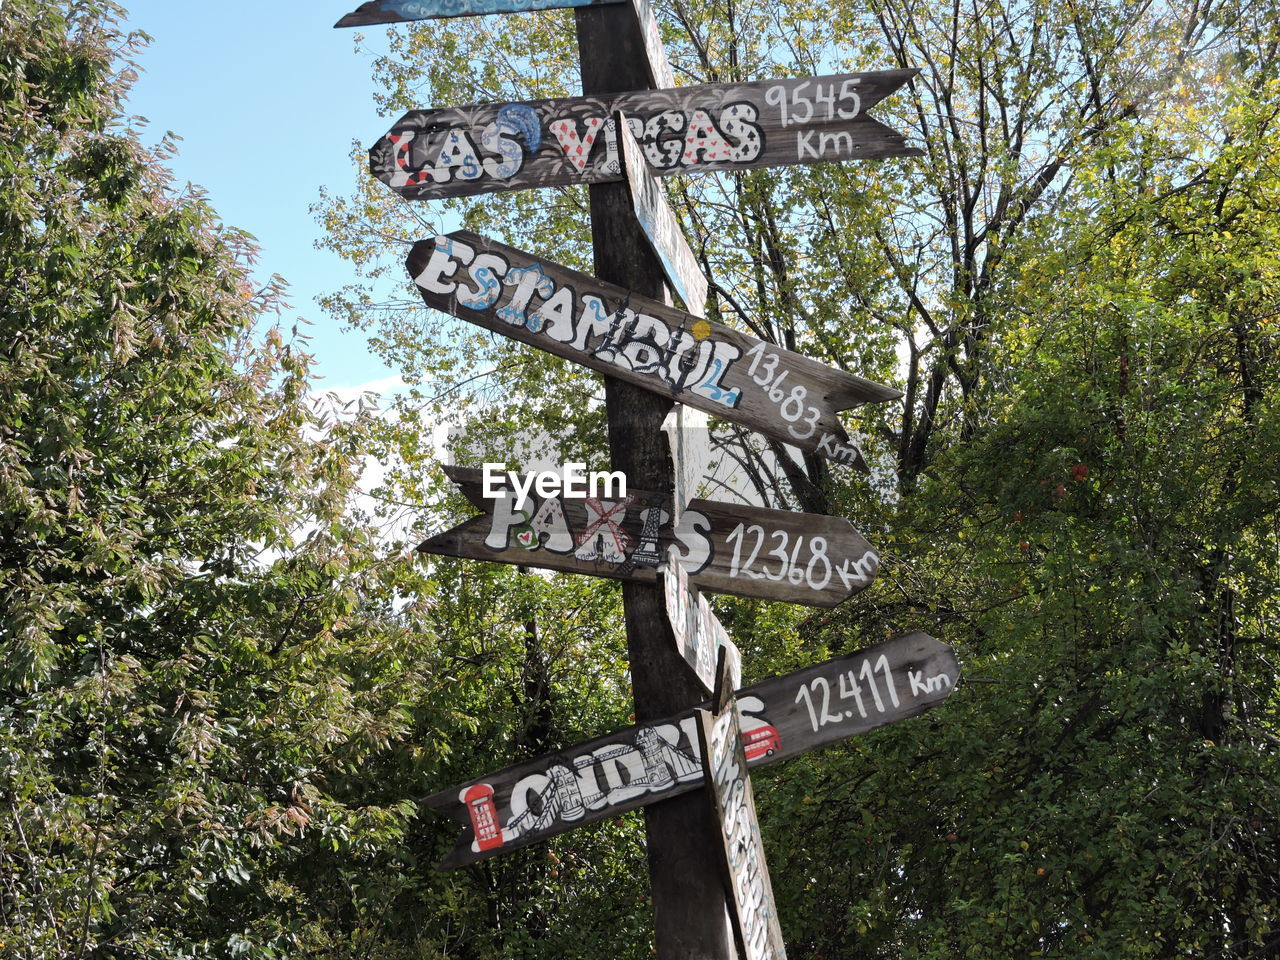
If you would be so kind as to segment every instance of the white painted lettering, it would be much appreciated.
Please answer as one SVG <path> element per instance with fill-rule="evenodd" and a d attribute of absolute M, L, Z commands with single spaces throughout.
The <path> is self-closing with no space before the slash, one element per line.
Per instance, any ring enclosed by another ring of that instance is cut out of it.
<path fill-rule="evenodd" d="M 910 682 L 911 691 L 913 696 L 932 694 L 952 686 L 950 677 L 945 673 L 923 678 L 923 671 L 908 671 L 908 678 Z"/>
<path fill-rule="evenodd" d="M 611 333 L 618 321 L 614 314 L 608 310 L 603 300 L 591 294 L 587 294 L 582 297 L 582 309 L 574 333 L 574 337 L 571 344 L 575 350 L 586 351 L 589 340 L 598 337 L 603 339 L 605 343 L 609 342 Z M 611 350 L 602 351 L 599 345 L 594 351 L 604 360 L 610 359 Z"/>
<path fill-rule="evenodd" d="M 670 338 L 670 331 L 662 321 L 646 314 L 637 314 L 633 323 L 627 328 L 620 347 L 619 355 L 614 359 L 614 363 L 638 373 L 646 373 L 654 371 L 662 361 Z"/>
<path fill-rule="evenodd" d="M 543 774 L 533 773 L 517 781 L 512 790 L 510 801 L 511 815 L 504 829 L 504 835 L 509 835 L 507 842 L 529 832 L 545 829 L 555 822 L 558 804 L 551 802 L 555 795 L 551 780 Z M 542 807 L 538 811 L 534 811 L 530 801 L 531 793 Z"/>
<path fill-rule="evenodd" d="M 711 525 L 709 518 L 703 513 L 686 509 L 682 512 L 679 525 L 674 531 L 679 560 L 690 575 L 696 574 L 706 567 L 712 557 L 712 542 L 709 536 Z M 663 520 L 665 524 L 667 518 L 664 511 Z"/>
<path fill-rule="evenodd" d="M 505 550 L 509 545 L 511 528 L 524 524 L 528 517 L 524 512 L 516 509 L 517 499 L 516 494 L 508 490 L 500 492 L 499 496 L 494 499 L 494 510 L 490 523 L 490 530 L 484 542 L 487 548 L 497 551 Z"/>
<path fill-rule="evenodd" d="M 542 298 L 550 298 L 555 290 L 554 282 L 544 272 L 540 263 L 533 263 L 526 267 L 518 267 L 509 270 L 503 280 L 504 285 L 516 287 L 509 301 L 497 310 L 498 316 L 513 326 L 525 326 L 533 332 L 538 332 L 541 325 L 525 315 L 525 310 L 535 292 Z"/>
<path fill-rule="evenodd" d="M 813 147 L 812 141 L 816 131 L 811 129 L 796 132 L 797 157 L 801 159 L 806 158 L 806 151 L 809 158 L 816 159 L 820 158 L 820 152 Z"/>
<path fill-rule="evenodd" d="M 574 548 L 573 538 L 564 514 L 563 506 L 558 498 L 545 499 L 530 523 L 534 536 L 540 540 L 544 533 L 547 537 L 544 547 L 549 551 L 562 554 L 571 552 Z"/>
<path fill-rule="evenodd" d="M 729 408 L 736 407 L 742 392 L 737 388 L 727 389 L 721 383 L 731 364 L 741 356 L 741 350 L 734 345 L 723 341 L 705 340 L 700 345 L 700 358 L 703 362 L 702 370 L 690 381 L 694 383 L 692 392 Z"/>
<path fill-rule="evenodd" d="M 609 788 L 607 799 L 609 805 L 621 804 L 647 792 L 647 778 L 642 755 L 632 747 L 624 744 L 610 744 L 596 749 L 593 753 L 604 773 Z"/>
<path fill-rule="evenodd" d="M 566 285 L 558 288 L 553 295 L 529 314 L 529 322 L 551 339 L 561 343 L 571 343 L 574 338 L 573 314 L 575 309 L 575 295 L 573 289 Z"/>
<path fill-rule="evenodd" d="M 585 463 L 577 462 L 572 462 L 564 464 L 564 471 L 563 496 L 581 498 L 587 496 L 588 492 L 586 486 Z M 593 490 L 591 495 L 596 495 Z"/>
<path fill-rule="evenodd" d="M 487 499 L 496 499 L 502 495 L 502 486 L 505 478 L 502 474 L 506 469 L 506 462 L 485 462 L 482 467 L 483 480 L 482 485 L 482 495 Z"/>
<path fill-rule="evenodd" d="M 679 134 L 686 126 L 686 117 L 681 111 L 667 110 L 650 117 L 645 124 L 643 134 L 636 136 L 642 143 L 646 158 L 650 165 L 658 169 L 669 169 L 678 165 L 684 148 L 683 139 L 670 134 Z"/>
<path fill-rule="evenodd" d="M 730 105 L 721 110 L 719 119 L 721 128 L 734 143 L 730 159 L 736 162 L 748 162 L 756 159 L 764 148 L 764 133 L 761 127 L 754 122 L 758 119 L 758 112 L 753 104 L 744 102 Z"/>
<path fill-rule="evenodd" d="M 461 242 L 442 235 L 434 238 L 435 249 L 423 270 L 414 280 L 416 284 L 429 292 L 447 296 L 453 294 L 457 286 L 457 282 L 445 282 L 455 273 L 457 266 L 469 264 L 475 255 L 475 249 Z"/>
<path fill-rule="evenodd" d="M 819 154 L 827 154 L 829 148 L 832 153 L 841 154 L 851 154 L 853 150 L 853 138 L 847 131 L 838 131 L 836 132 L 823 132 L 819 144 Z"/>
<path fill-rule="evenodd" d="M 491 253 L 480 253 L 469 266 L 469 277 L 475 286 L 469 287 L 464 286 L 459 282 L 457 289 L 457 298 L 460 305 L 469 309 L 478 311 L 490 308 L 498 301 L 501 291 L 500 278 L 504 276 L 509 266 L 503 258 Z"/>

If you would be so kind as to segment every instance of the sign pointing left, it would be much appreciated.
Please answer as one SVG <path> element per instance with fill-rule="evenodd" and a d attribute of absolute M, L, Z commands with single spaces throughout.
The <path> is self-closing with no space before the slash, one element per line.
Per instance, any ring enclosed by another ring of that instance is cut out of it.
<path fill-rule="evenodd" d="M 510 190 L 593 184 L 623 179 L 616 132 L 609 122 L 616 112 L 624 113 L 654 176 L 748 170 L 762 167 L 920 155 L 903 136 L 866 113 L 917 74 L 913 68 L 805 78 L 781 78 L 743 83 L 713 83 L 603 95 L 473 105 L 407 112 L 369 151 L 371 173 L 408 200 L 429 200 Z M 652 75 L 662 72 L 653 20 L 644 30 Z M 639 16 L 648 1 L 634 0 Z"/>

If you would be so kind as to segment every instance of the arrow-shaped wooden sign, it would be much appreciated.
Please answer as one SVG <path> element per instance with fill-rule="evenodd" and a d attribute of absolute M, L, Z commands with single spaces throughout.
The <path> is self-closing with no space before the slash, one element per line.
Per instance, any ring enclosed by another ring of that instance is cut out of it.
<path fill-rule="evenodd" d="M 743 734 L 738 719 L 737 705 L 730 702 L 724 712 L 717 716 L 708 710 L 696 710 L 700 732 L 701 757 L 707 787 L 716 821 L 720 824 L 722 863 L 737 945 L 742 960 L 787 960 L 754 803 Z"/>
<path fill-rule="evenodd" d="M 343 16 L 334 26 L 338 28 L 499 13 L 513 13 L 549 9 L 579 7 L 618 2 L 622 0 L 368 0 L 354 11 Z"/>
<path fill-rule="evenodd" d="M 453 868 L 532 844 L 568 829 L 610 817 L 630 809 L 696 789 L 704 782 L 695 707 L 671 718 L 637 725 L 479 778 L 427 797 L 424 805 L 463 824 L 464 833 L 439 868 Z M 913 632 L 848 655 L 758 683 L 737 692 L 737 707 L 747 763 L 752 767 L 781 760 L 927 711 L 944 701 L 958 681 L 959 667 L 950 647 L 923 633 Z"/>
<path fill-rule="evenodd" d="M 712 693 L 715 686 L 717 664 L 723 650 L 728 689 L 734 689 L 741 684 L 741 655 L 704 596 L 690 585 L 687 572 L 673 550 L 660 568 L 663 584 L 666 609 L 677 648 L 700 682 L 706 694 Z"/>
<path fill-rule="evenodd" d="M 885 385 L 838 370 L 717 323 L 697 317 L 590 276 L 464 230 L 414 243 L 405 264 L 426 304 L 456 317 L 750 428 L 782 442 L 866 469 L 860 451 L 851 442 L 836 412 L 860 403 L 897 399 L 902 392 Z"/>
<path fill-rule="evenodd" d="M 626 498 L 537 497 L 525 476 L 520 483 L 528 492 L 522 502 L 509 479 L 493 484 L 493 497 L 485 495 L 482 470 L 445 466 L 445 473 L 483 514 L 428 539 L 417 548 L 424 553 L 514 564 L 651 584 L 658 582 L 658 567 L 673 545 L 691 583 L 702 590 L 818 606 L 834 606 L 870 585 L 879 569 L 880 558 L 858 531 L 844 518 L 767 509 L 698 499 L 687 504 L 678 527 L 671 527 L 670 497 L 628 488 Z"/>
<path fill-rule="evenodd" d="M 808 163 L 919 155 L 922 151 L 906 145 L 904 136 L 865 114 L 867 110 L 915 76 L 917 69 L 903 69 L 805 78 L 786 78 L 734 84 L 706 84 L 653 91 L 409 111 L 369 151 L 372 174 L 407 199 L 424 200 L 510 190 L 618 181 L 623 175 L 618 138 L 608 122 L 617 111 L 625 114 L 653 175 L 687 174 Z"/>
<path fill-rule="evenodd" d="M 649 172 L 640 144 L 632 134 L 620 113 L 613 119 L 619 138 L 624 171 L 633 212 L 660 263 L 672 289 L 680 296 L 687 312 L 700 318 L 705 316 L 708 283 L 658 182 Z"/>
<path fill-rule="evenodd" d="M 338 28 L 492 14 L 503 14 L 562 8 L 580 8 L 627 1 L 623 0 L 368 0 L 352 12 L 345 15 L 334 25 Z M 646 66 L 654 88 L 661 89 L 675 87 L 675 82 L 650 0 L 629 0 L 635 14 L 646 56 Z"/>

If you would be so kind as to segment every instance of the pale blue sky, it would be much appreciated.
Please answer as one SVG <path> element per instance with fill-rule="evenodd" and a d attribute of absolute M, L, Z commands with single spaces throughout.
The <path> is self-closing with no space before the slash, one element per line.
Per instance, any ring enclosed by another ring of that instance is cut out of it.
<path fill-rule="evenodd" d="M 224 0 L 217 4 L 192 5 L 171 0 L 126 0 L 130 26 L 147 32 L 154 40 L 140 57 L 141 74 L 130 101 L 130 110 L 151 120 L 145 140 L 152 144 L 168 129 L 183 138 L 171 166 L 179 184 L 189 181 L 204 188 L 223 221 L 254 234 L 263 248 L 259 268 L 265 276 L 276 272 L 288 280 L 292 314 L 312 321 L 310 350 L 317 355 L 321 390 L 376 381 L 393 373 L 369 352 L 361 332 L 341 332 L 315 301 L 353 277 L 345 263 L 332 254 L 313 249 L 320 229 L 307 210 L 324 184 L 334 193 L 349 193 L 359 173 L 348 159 L 353 139 L 366 146 L 383 133 L 393 118 L 378 116 L 372 103 L 371 56 L 354 52 L 353 29 L 334 30 L 332 24 L 359 4 L 353 0 L 330 0 L 320 3 L 291 0 Z M 364 28 L 367 46 L 385 50 L 385 27 Z"/>

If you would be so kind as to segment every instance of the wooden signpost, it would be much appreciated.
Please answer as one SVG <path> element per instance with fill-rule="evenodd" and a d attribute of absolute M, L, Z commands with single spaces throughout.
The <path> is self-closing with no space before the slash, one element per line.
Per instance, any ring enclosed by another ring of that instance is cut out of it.
<path fill-rule="evenodd" d="M 702 960 L 733 960 L 726 897 L 717 880 L 714 864 L 715 826 L 703 797 L 695 791 L 646 808 L 644 816 L 645 844 L 653 912 L 654 949 L 660 958 L 698 958 Z M 671 715 L 702 699 L 699 687 L 674 648 L 658 585 L 623 581 L 621 591 L 635 713 L 642 723 Z M 651 83 L 653 37 L 627 7 L 615 6 L 575 10 L 583 95 L 593 97 L 639 90 Z M 611 469 L 625 471 L 630 486 L 666 493 L 672 489 L 672 473 L 660 426 L 672 405 L 671 399 L 607 375 L 604 379 Z M 630 210 L 624 182 L 616 181 L 587 186 L 595 276 L 638 294 L 665 301 L 666 289 L 662 272 Z"/>
<path fill-rule="evenodd" d="M 901 393 L 702 319 L 708 286 L 654 176 L 921 154 L 866 111 L 917 74 L 910 69 L 676 88 L 649 0 L 371 0 L 343 18 L 337 26 L 574 7 L 584 96 L 409 112 L 369 151 L 371 172 L 403 197 L 424 200 L 547 186 L 588 185 L 596 278 L 463 231 L 415 244 L 406 263 L 427 305 L 604 373 L 612 468 L 636 488 L 615 499 L 518 495 L 509 482 L 484 497 L 480 471 L 444 468 L 482 514 L 428 540 L 419 550 L 621 579 L 636 711 L 640 724 L 556 754 L 532 760 L 427 798 L 427 806 L 464 824 L 464 834 L 441 867 L 461 866 L 660 799 L 645 813 L 656 950 L 662 959 L 730 960 L 733 951 L 722 920 L 729 907 L 742 960 L 785 960 L 746 771 L 922 712 L 946 699 L 959 675 L 952 649 L 919 632 L 746 688 L 721 715 L 697 708 L 698 691 L 738 685 L 741 657 L 698 589 L 830 606 L 871 584 L 880 558 L 846 520 L 691 499 L 711 444 L 687 442 L 679 419 L 664 421 L 676 400 L 707 413 L 807 451 L 867 469 L 836 415 L 853 404 L 896 399 Z M 685 312 L 666 305 L 666 284 L 683 299 Z M 719 855 L 727 871 L 723 892 L 711 864 Z M 690 793 L 705 781 L 712 803 Z"/>
<path fill-rule="evenodd" d="M 787 960 L 754 803 L 743 736 L 735 703 L 731 700 L 720 714 L 701 709 L 696 711 L 699 725 L 701 756 L 706 784 L 722 834 L 722 859 L 730 898 L 735 937 L 742 960 Z"/>
<path fill-rule="evenodd" d="M 699 318 L 704 317 L 708 283 L 658 182 L 649 172 L 640 144 L 632 133 L 622 114 L 617 114 L 615 119 L 624 171 L 634 214 L 674 290 L 680 297 L 688 313 Z"/>
<path fill-rule="evenodd" d="M 432 19 L 576 7 L 607 3 L 625 2 L 625 0 L 368 0 L 352 12 L 345 15 L 335 24 L 335 28 L 354 27 Z"/>
<path fill-rule="evenodd" d="M 834 368 L 719 324 L 692 315 L 626 289 L 464 230 L 414 243 L 405 263 L 426 304 L 472 323 L 746 427 L 787 444 L 865 469 L 865 462 L 841 423 L 837 412 L 861 403 L 897 399 L 901 391 Z"/>
<path fill-rule="evenodd" d="M 673 549 L 668 555 L 661 569 L 667 614 L 677 646 L 682 657 L 694 672 L 706 693 L 711 694 L 715 686 L 717 665 L 722 651 L 730 690 L 741 685 L 741 654 L 701 593 L 690 585 L 686 570 Z"/>
<path fill-rule="evenodd" d="M 456 820 L 465 828 L 453 850 L 440 864 L 441 869 L 456 867 L 532 844 L 561 832 L 696 789 L 703 783 L 696 710 L 709 706 L 705 702 L 658 721 L 644 722 L 555 753 L 525 762 L 431 795 L 424 802 L 430 809 Z M 960 671 L 951 647 L 917 631 L 851 654 L 746 687 L 735 694 L 748 768 L 773 763 L 922 713 L 942 703 L 955 687 Z"/>
<path fill-rule="evenodd" d="M 654 176 L 745 170 L 770 166 L 920 155 L 901 135 L 865 113 L 919 72 L 902 69 L 731 84 L 706 84 L 668 89 L 407 112 L 369 151 L 371 173 L 405 198 L 423 200 L 510 190 L 619 181 L 623 176 L 619 142 L 610 122 L 616 112 L 624 113 Z"/>
<path fill-rule="evenodd" d="M 529 566 L 654 585 L 659 581 L 658 567 L 674 545 L 692 583 L 701 590 L 819 606 L 834 606 L 872 584 L 879 566 L 879 555 L 845 518 L 695 500 L 687 505 L 678 528 L 670 523 L 670 496 L 629 488 L 625 500 L 559 496 L 540 498 L 530 489 L 523 503 L 508 480 L 502 484 L 498 498 L 485 497 L 481 470 L 446 466 L 445 473 L 483 514 L 425 540 L 417 549 L 425 553 Z"/>

